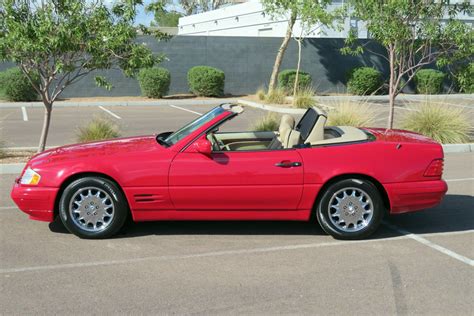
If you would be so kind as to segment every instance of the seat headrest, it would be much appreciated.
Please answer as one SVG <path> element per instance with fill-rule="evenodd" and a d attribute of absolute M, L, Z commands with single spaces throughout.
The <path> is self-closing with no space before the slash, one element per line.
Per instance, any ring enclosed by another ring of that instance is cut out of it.
<path fill-rule="evenodd" d="M 293 129 L 295 124 L 295 121 L 293 117 L 287 114 L 283 114 L 281 118 L 279 128 L 279 133 L 282 134 L 288 129 Z"/>

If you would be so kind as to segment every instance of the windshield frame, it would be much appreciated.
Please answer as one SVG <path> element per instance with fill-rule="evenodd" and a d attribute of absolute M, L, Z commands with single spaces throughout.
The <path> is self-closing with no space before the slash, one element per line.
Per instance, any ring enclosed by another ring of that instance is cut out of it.
<path fill-rule="evenodd" d="M 185 125 L 178 130 L 168 135 L 165 139 L 161 138 L 156 140 L 161 144 L 164 144 L 168 147 L 174 146 L 182 140 L 193 134 L 195 132 L 211 122 L 220 116 L 228 111 L 224 109 L 220 106 L 214 108 L 208 112 L 198 117 Z"/>

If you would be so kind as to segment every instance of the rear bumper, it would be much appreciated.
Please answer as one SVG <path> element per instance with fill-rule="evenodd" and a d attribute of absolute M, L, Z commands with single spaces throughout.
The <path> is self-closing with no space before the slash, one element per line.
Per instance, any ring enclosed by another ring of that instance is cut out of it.
<path fill-rule="evenodd" d="M 446 194 L 448 188 L 446 182 L 442 180 L 436 180 L 434 181 L 425 181 L 415 182 L 397 183 L 385 184 L 384 186 L 387 192 L 390 202 L 391 207 L 390 214 L 396 214 L 414 211 L 432 207 L 438 205 Z"/>
<path fill-rule="evenodd" d="M 11 197 L 20 210 L 29 215 L 30 219 L 42 221 L 51 222 L 54 220 L 54 209 L 55 199 L 59 188 L 39 187 L 31 187 L 23 186 L 15 182 L 11 193 Z"/>

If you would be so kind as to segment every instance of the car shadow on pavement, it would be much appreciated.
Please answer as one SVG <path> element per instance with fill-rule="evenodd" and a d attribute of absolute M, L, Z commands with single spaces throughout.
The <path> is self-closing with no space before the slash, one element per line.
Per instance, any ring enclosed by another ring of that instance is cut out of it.
<path fill-rule="evenodd" d="M 313 222 L 249 221 L 165 221 L 134 223 L 129 221 L 122 230 L 115 238 L 130 238 L 151 235 L 326 235 L 313 219 Z M 394 226 L 416 234 L 451 232 L 465 231 L 474 229 L 474 197 L 466 195 L 447 195 L 441 204 L 437 207 L 413 213 L 388 216 L 384 220 Z M 401 236 L 401 233 L 382 224 L 377 232 L 369 238 L 374 239 L 383 239 Z M 52 232 L 70 234 L 58 218 L 48 226 Z"/>

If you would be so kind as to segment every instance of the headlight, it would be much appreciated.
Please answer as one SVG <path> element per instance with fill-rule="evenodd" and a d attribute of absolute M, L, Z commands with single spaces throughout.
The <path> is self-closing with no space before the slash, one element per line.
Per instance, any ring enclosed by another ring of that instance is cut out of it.
<path fill-rule="evenodd" d="M 23 174 L 22 178 L 21 179 L 21 184 L 30 185 L 37 185 L 39 182 L 41 178 L 41 177 L 39 174 L 29 167 L 28 167 Z"/>

